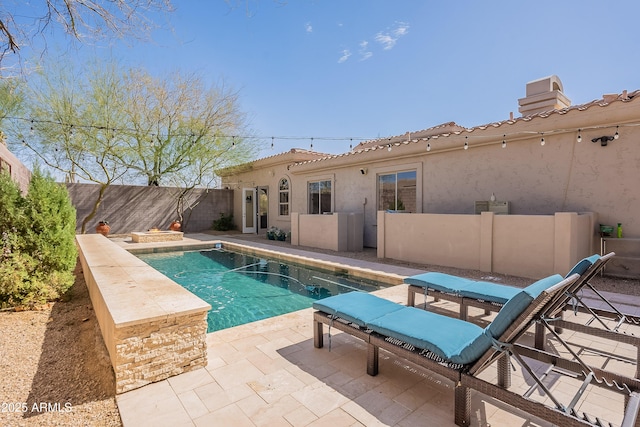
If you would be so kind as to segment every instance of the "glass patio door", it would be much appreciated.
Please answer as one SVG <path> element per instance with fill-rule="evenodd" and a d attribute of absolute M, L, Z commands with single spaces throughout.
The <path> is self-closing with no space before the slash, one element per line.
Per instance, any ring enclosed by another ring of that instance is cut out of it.
<path fill-rule="evenodd" d="M 257 203 L 256 202 L 256 192 L 255 188 L 243 188 L 242 195 L 242 233 L 255 233 L 256 231 Z"/>

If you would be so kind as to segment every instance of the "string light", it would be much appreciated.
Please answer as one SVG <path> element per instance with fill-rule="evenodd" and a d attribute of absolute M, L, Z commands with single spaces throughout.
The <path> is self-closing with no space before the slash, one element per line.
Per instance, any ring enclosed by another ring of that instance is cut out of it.
<path fill-rule="evenodd" d="M 506 148 L 507 143 L 506 142 L 506 134 L 503 134 L 503 135 L 502 148 Z"/>
<path fill-rule="evenodd" d="M 35 135 L 36 127 L 41 128 L 47 125 L 56 125 L 66 129 L 69 136 L 76 136 L 78 129 L 83 130 L 95 129 L 112 134 L 117 133 L 127 134 L 140 136 L 136 129 L 124 127 L 115 127 L 93 124 L 89 125 L 51 120 L 41 120 L 22 117 L 15 117 L 7 116 L 6 119 L 26 121 L 31 135 Z M 319 139 L 323 141 L 344 141 L 349 140 L 349 150 L 354 151 L 353 141 L 366 141 L 363 151 L 374 142 L 382 138 L 331 137 L 278 136 L 267 137 L 258 135 L 231 136 L 232 141 L 231 148 L 235 146 L 235 136 L 244 140 L 266 140 L 271 139 L 271 150 L 275 149 L 275 139 L 284 140 L 302 140 L 307 138 L 311 139 L 311 150 L 315 139 Z M 545 133 L 558 134 L 578 131 L 576 137 L 577 142 L 582 142 L 582 130 L 604 129 L 612 127 L 595 125 L 585 128 L 564 128 L 551 130 Z M 430 139 L 460 135 L 460 132 L 451 132 L 416 139 L 414 134 L 407 133 L 410 142 L 427 141 L 427 151 L 431 150 Z M 527 134 L 533 134 L 537 133 L 541 135 L 540 143 L 541 147 L 547 144 L 543 132 L 522 131 L 509 134 L 510 138 L 525 139 Z M 152 141 L 161 141 L 168 136 L 177 137 L 193 137 L 193 133 L 152 134 Z M 620 138 L 619 127 L 640 126 L 640 121 L 616 126 L 615 134 L 611 137 L 616 140 Z M 392 151 L 393 146 L 391 137 L 387 137 L 387 150 Z M 465 136 L 465 143 L 463 148 L 467 150 L 469 146 L 468 136 Z M 506 134 L 503 133 L 502 148 L 506 148 Z M 486 137 L 479 135 L 478 138 L 486 139 Z M 477 138 L 473 134 L 471 138 Z M 215 138 L 225 138 L 221 136 Z"/>

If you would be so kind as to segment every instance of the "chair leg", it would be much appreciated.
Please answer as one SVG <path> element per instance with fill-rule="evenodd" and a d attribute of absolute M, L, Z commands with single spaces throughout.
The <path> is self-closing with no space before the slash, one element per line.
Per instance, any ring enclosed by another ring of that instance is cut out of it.
<path fill-rule="evenodd" d="M 555 332 L 558 334 L 562 334 L 563 332 L 563 328 L 559 327 L 555 327 Z M 564 311 L 561 311 L 558 316 L 559 320 L 563 320 L 564 315 Z"/>
<path fill-rule="evenodd" d="M 470 389 L 461 385 L 456 384 L 454 388 L 455 397 L 454 408 L 454 421 L 456 425 L 461 427 L 470 425 L 471 413 L 471 408 Z"/>
<path fill-rule="evenodd" d="M 313 325 L 314 335 L 314 347 L 317 348 L 322 348 L 323 346 L 323 323 L 315 320 L 313 321 L 314 327 Z"/>
<path fill-rule="evenodd" d="M 467 321 L 468 317 L 468 307 L 469 307 L 465 302 L 465 298 L 462 298 L 462 300 L 460 303 L 460 313 L 459 318 L 462 320 Z"/>
<path fill-rule="evenodd" d="M 510 358 L 508 353 L 504 353 L 501 357 L 498 358 L 497 363 L 498 385 L 503 388 L 507 388 L 511 387 L 511 379 Z"/>
<path fill-rule="evenodd" d="M 378 373 L 378 363 L 379 347 L 376 346 L 368 342 L 367 347 L 367 374 L 375 377 Z"/>
<path fill-rule="evenodd" d="M 534 345 L 535 349 L 542 350 L 544 350 L 545 330 L 545 326 L 540 322 L 536 322 L 535 327 L 535 332 Z"/>
<path fill-rule="evenodd" d="M 415 307 L 415 292 L 413 292 L 410 288 L 408 291 L 408 297 L 407 306 L 413 307 L 414 305 Z"/>

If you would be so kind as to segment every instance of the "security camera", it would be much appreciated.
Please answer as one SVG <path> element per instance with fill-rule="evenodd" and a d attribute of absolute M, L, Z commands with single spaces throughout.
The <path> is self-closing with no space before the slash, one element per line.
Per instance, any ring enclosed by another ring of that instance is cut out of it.
<path fill-rule="evenodd" d="M 360 172 L 362 175 L 366 175 L 367 173 L 367 168 L 360 168 Z"/>

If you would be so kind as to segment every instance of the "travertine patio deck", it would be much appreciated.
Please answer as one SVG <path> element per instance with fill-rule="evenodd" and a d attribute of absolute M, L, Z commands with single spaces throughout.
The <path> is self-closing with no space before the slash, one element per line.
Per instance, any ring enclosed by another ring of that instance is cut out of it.
<path fill-rule="evenodd" d="M 312 309 L 307 309 L 281 316 L 208 334 L 208 364 L 206 368 L 184 374 L 116 396 L 124 426 L 331 426 L 453 426 L 453 384 L 427 371 L 380 351 L 380 374 L 374 378 L 366 374 L 366 349 L 361 341 L 342 333 L 332 333 L 331 348 L 313 348 Z M 502 403 L 477 393 L 472 393 L 472 426 L 549 425 Z M 584 335 L 565 333 L 563 337 L 573 343 L 601 349 L 586 356 L 590 363 L 632 375 L 636 366 L 613 359 L 610 354 L 631 358 L 635 357 L 635 349 Z M 588 388 L 585 394 L 585 402 L 579 409 L 619 425 L 623 412 L 622 395 L 596 388 Z M 406 304 L 406 287 L 401 285 L 379 291 L 378 295 Z M 513 374 L 514 388 L 531 386 L 519 368 Z M 381 263 L 377 268 L 393 270 L 394 274 L 414 274 L 415 270 Z M 551 386 L 564 398 L 563 390 L 569 384 L 552 377 Z M 343 259 L 347 263 L 373 268 L 371 262 Z M 191 236 L 195 242 L 211 240 L 213 236 Z M 309 254 L 309 256 L 328 257 L 335 261 L 341 258 L 331 255 Z M 489 368 L 483 376 L 487 378 L 495 374 L 495 369 Z M 447 302 L 437 303 L 446 309 Z"/>

